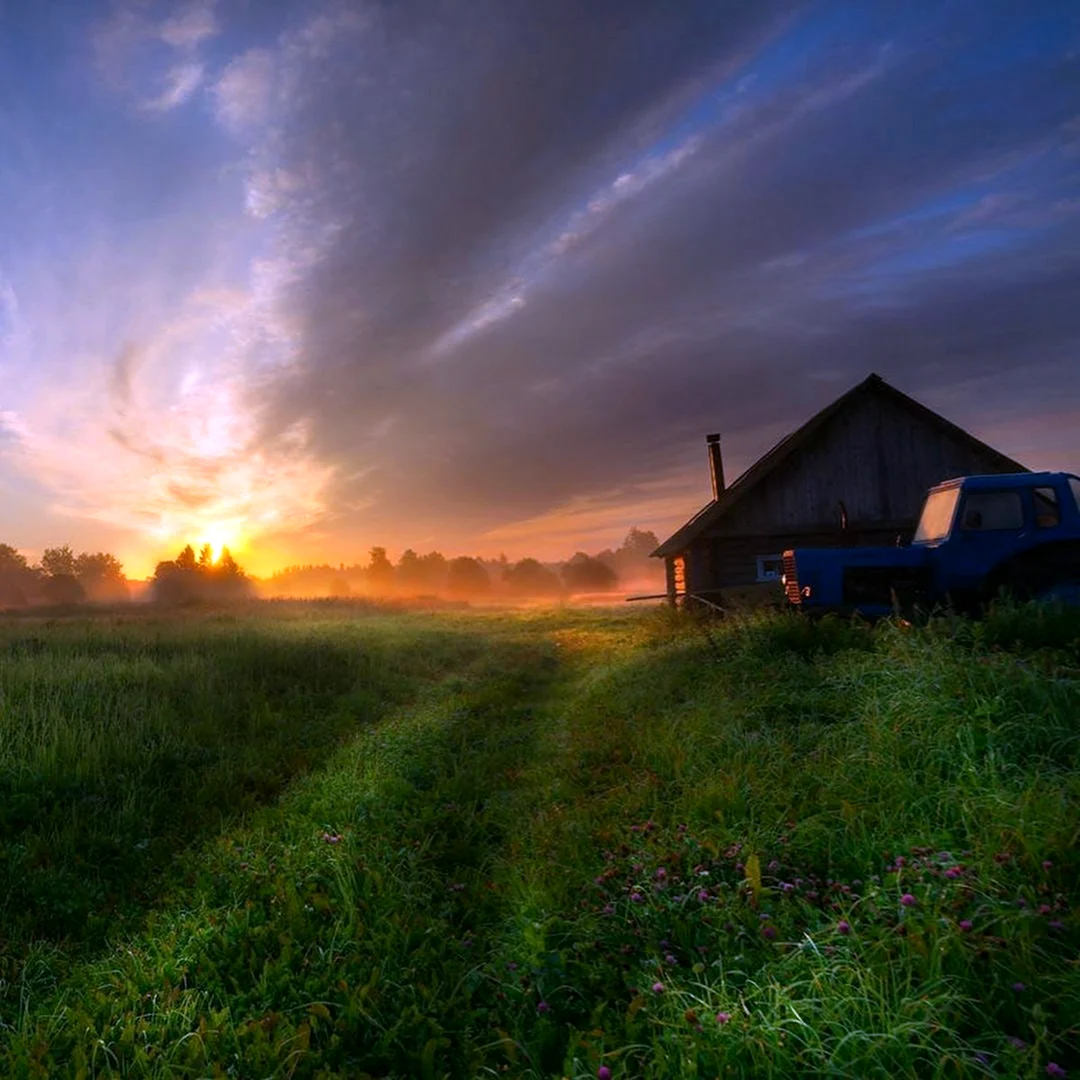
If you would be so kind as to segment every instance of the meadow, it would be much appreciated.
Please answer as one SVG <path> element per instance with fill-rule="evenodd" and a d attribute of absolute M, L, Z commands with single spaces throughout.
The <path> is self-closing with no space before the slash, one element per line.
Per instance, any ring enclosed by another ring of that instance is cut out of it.
<path fill-rule="evenodd" d="M 264 604 L 229 612 L 0 618 L 0 1077 L 444 1078 L 473 1077 L 1080 1077 L 1080 613 L 1005 606 L 979 624 L 944 617 L 919 627 L 757 614 L 710 627 L 664 610 L 409 613 L 348 604 Z"/>

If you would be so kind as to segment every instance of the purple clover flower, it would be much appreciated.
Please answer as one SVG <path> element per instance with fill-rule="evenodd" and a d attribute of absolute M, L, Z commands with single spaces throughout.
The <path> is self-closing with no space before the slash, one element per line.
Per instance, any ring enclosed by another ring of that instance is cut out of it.
<path fill-rule="evenodd" d="M 697 897 L 700 902 L 704 903 L 708 901 L 710 897 L 708 891 L 704 889 L 698 891 Z"/>
<path fill-rule="evenodd" d="M 1012 984 L 1012 990 L 1017 993 L 1021 993 L 1025 991 L 1026 986 L 1023 982 L 1017 981 Z"/>
<path fill-rule="evenodd" d="M 917 902 L 915 897 L 909 893 L 904 893 L 900 899 L 900 903 L 905 907 L 911 907 L 915 906 Z"/>
<path fill-rule="evenodd" d="M 611 1080 L 612 1074 L 611 1069 L 605 1065 L 601 1065 L 597 1071 L 597 1080 Z"/>
<path fill-rule="evenodd" d="M 961 931 L 965 932 L 970 932 L 972 929 L 973 924 L 972 924 L 971 920 L 964 919 L 959 921 L 958 925 Z"/>
<path fill-rule="evenodd" d="M 717 1013 L 716 1017 L 716 1021 L 718 1025 L 722 1026 L 728 1023 L 731 1019 L 731 1014 L 722 1011 Z"/>
<path fill-rule="evenodd" d="M 537 1004 L 536 1009 L 538 1014 L 547 1014 L 550 1010 L 550 1005 L 545 1001 L 541 1001 Z"/>
<path fill-rule="evenodd" d="M 775 939 L 777 932 L 776 928 L 771 925 L 767 925 L 762 928 L 762 933 L 765 938 L 769 940 Z"/>
<path fill-rule="evenodd" d="M 837 924 L 837 932 L 843 935 L 848 935 L 851 929 L 850 924 L 845 920 L 840 920 Z"/>
<path fill-rule="evenodd" d="M 1053 866 L 1053 862 L 1050 860 L 1044 860 L 1041 864 L 1043 871 L 1047 872 L 1051 870 Z"/>
<path fill-rule="evenodd" d="M 1046 1074 L 1051 1077 L 1060 1078 L 1067 1077 L 1068 1074 L 1066 1069 L 1054 1062 L 1049 1062 L 1046 1067 Z"/>
<path fill-rule="evenodd" d="M 656 994 L 660 994 L 664 992 L 664 985 L 661 981 L 657 981 L 652 984 L 651 990 Z"/>
<path fill-rule="evenodd" d="M 947 878 L 952 879 L 956 879 L 962 877 L 962 871 L 959 867 L 953 866 L 946 869 L 944 873 Z"/>
<path fill-rule="evenodd" d="M 1010 1036 L 1008 1039 L 1009 1044 L 1015 1049 L 1019 1050 L 1023 1050 L 1027 1049 L 1027 1043 L 1023 1040 L 1015 1036 Z"/>

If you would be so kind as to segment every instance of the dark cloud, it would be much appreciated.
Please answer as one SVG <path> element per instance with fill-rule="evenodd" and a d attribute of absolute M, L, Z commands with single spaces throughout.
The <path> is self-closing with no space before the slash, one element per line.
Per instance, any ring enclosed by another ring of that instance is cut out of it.
<path fill-rule="evenodd" d="M 1080 15 L 1072 4 L 1041 4 L 1037 15 L 1012 4 L 813 5 L 479 0 L 430 2 L 372 8 L 337 41 L 285 36 L 280 61 L 293 65 L 293 106 L 272 142 L 272 165 L 307 180 L 286 214 L 288 245 L 319 244 L 319 257 L 287 297 L 303 335 L 298 367 L 268 395 L 265 415 L 271 432 L 305 420 L 320 456 L 341 466 L 343 500 L 364 500 L 366 521 L 485 527 L 543 512 L 569 499 L 640 481 L 685 463 L 705 431 L 720 426 L 730 435 L 791 423 L 873 369 L 923 397 L 967 379 L 991 379 L 1021 365 L 1053 374 L 1045 397 L 1077 392 L 1080 372 L 1061 363 L 1080 335 L 1080 162 L 1073 147 L 1080 94 Z"/>

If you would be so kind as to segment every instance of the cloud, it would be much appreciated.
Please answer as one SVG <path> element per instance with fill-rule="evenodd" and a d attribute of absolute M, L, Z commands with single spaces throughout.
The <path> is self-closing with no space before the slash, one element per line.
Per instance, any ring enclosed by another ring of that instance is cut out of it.
<path fill-rule="evenodd" d="M 97 69 L 105 83 L 149 112 L 167 113 L 190 99 L 205 77 L 205 64 L 200 57 L 201 47 L 219 32 L 214 0 L 179 5 L 152 0 L 140 3 L 114 3 L 110 14 L 91 28 L 91 45 Z"/>
<path fill-rule="evenodd" d="M 171 67 L 164 77 L 164 88 L 160 94 L 146 101 L 145 106 L 149 111 L 165 112 L 177 107 L 187 101 L 203 82 L 204 70 L 202 64 L 195 62 L 188 62 Z"/>
<path fill-rule="evenodd" d="M 272 54 L 264 49 L 254 49 L 232 60 L 227 66 L 214 87 L 216 114 L 222 125 L 235 132 L 242 133 L 265 122 L 270 113 L 275 80 L 274 60 Z"/>
<path fill-rule="evenodd" d="M 214 37 L 218 32 L 218 26 L 213 9 L 215 5 L 211 2 L 192 4 L 180 10 L 164 21 L 159 30 L 159 37 L 165 42 L 180 51 L 193 51 L 204 41 Z"/>

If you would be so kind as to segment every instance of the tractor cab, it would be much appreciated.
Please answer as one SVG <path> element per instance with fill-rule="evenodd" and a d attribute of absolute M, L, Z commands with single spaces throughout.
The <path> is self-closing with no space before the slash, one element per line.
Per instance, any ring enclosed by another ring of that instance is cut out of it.
<path fill-rule="evenodd" d="M 888 547 L 797 549 L 783 553 L 783 582 L 788 603 L 804 611 L 837 611 L 879 616 L 916 606 L 927 607 L 948 603 L 961 610 L 975 610 L 1005 590 L 1018 599 L 1056 596 L 1071 600 L 1080 594 L 1080 479 L 1072 474 L 1047 472 L 972 476 L 947 481 L 929 490 L 910 546 Z"/>

